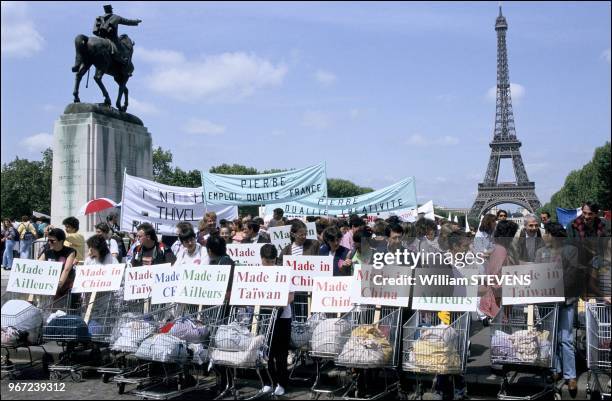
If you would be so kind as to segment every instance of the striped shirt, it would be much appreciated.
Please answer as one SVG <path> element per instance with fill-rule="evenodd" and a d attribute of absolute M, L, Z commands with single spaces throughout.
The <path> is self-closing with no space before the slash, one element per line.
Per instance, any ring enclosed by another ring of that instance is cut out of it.
<path fill-rule="evenodd" d="M 294 244 L 293 243 L 291 248 L 292 252 L 292 255 L 295 256 L 299 256 L 303 255 L 303 246 L 299 246 Z"/>

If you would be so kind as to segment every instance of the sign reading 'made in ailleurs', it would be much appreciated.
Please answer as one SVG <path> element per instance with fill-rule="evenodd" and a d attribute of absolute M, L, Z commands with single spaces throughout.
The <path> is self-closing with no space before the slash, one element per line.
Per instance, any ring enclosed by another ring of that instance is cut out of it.
<path fill-rule="evenodd" d="M 204 200 L 207 205 L 234 205 L 238 206 L 272 204 L 312 197 L 327 196 L 327 182 L 325 164 L 322 163 L 318 165 L 297 170 L 292 170 L 278 173 L 254 175 L 236 175 L 216 174 L 202 171 L 202 180 L 204 192 Z"/>

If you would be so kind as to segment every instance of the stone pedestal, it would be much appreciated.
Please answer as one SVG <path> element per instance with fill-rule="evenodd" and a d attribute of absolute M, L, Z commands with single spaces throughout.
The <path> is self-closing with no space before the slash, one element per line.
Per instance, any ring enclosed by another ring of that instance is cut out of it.
<path fill-rule="evenodd" d="M 152 139 L 147 129 L 138 117 L 99 105 L 78 103 L 68 105 L 54 125 L 51 213 L 52 224 L 61 228 L 63 219 L 69 216 L 76 216 L 80 221 L 80 232 L 86 237 L 95 231 L 95 224 L 101 220 L 96 215 L 82 216 L 78 215 L 80 209 L 87 201 L 104 196 L 117 202 L 121 202 L 124 169 L 130 175 L 151 179 L 152 175 Z"/>

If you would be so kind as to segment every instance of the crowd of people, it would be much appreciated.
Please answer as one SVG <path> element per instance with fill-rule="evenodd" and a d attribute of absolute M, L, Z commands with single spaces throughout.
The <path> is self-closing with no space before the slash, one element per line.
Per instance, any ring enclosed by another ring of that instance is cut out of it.
<path fill-rule="evenodd" d="M 566 227 L 551 220 L 549 212 L 542 212 L 539 217 L 532 214 L 525 215 L 523 227 L 508 219 L 508 213 L 503 210 L 483 216 L 475 233 L 466 233 L 464 227 L 451 221 L 426 219 L 422 215 L 415 223 L 403 222 L 396 216 L 369 222 L 367 216 L 352 215 L 347 218 L 305 217 L 306 222 L 315 222 L 317 239 L 309 238 L 304 220 L 284 218 L 282 209 L 275 209 L 272 219 L 266 224 L 261 217 L 246 216 L 232 221 L 217 219 L 215 212 L 208 212 L 195 228 L 189 221 L 177 223 L 175 235 L 160 238 L 151 224 L 141 223 L 134 233 L 120 233 L 116 214 L 109 215 L 107 221 L 96 225 L 96 234 L 86 240 L 79 232 L 79 220 L 70 216 L 63 221 L 64 229 L 51 226 L 48 220 L 23 216 L 18 225 L 6 217 L 2 224 L 3 268 L 10 269 L 17 242 L 20 257 L 62 262 L 64 267 L 60 279 L 57 297 L 69 294 L 75 275 L 74 266 L 80 263 L 103 265 L 124 262 L 131 266 L 165 264 L 236 265 L 227 252 L 227 244 L 265 243 L 261 250 L 262 265 L 279 265 L 284 255 L 312 255 L 333 256 L 333 276 L 351 276 L 355 265 L 370 262 L 373 252 L 393 252 L 404 249 L 414 252 L 456 252 L 470 250 L 485 254 L 485 262 L 481 269 L 488 274 L 500 275 L 504 266 L 531 263 L 561 262 L 565 276 L 565 302 L 560 305 L 558 330 L 559 350 L 554 372 L 566 380 L 570 391 L 576 391 L 575 352 L 572 333 L 577 299 L 592 296 L 610 302 L 610 228 L 606 221 L 598 216 L 599 210 L 596 204 L 587 201 L 582 207 L 582 214 Z M 273 335 L 270 368 L 273 380 L 268 389 L 278 395 L 284 394 L 287 387 L 287 358 L 291 328 L 291 309 L 289 305 L 280 311 Z M 499 287 L 480 287 L 478 313 L 484 324 L 496 316 L 500 308 L 501 294 Z M 280 250 L 270 243 L 269 228 L 290 225 L 290 243 Z M 39 237 L 47 240 L 36 256 L 32 254 L 32 244 Z"/>

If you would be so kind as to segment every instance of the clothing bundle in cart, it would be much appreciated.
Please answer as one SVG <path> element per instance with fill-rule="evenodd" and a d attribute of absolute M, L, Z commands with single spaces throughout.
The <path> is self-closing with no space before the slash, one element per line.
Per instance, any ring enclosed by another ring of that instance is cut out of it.
<path fill-rule="evenodd" d="M 46 339 L 51 340 L 56 339 L 61 341 L 62 340 L 80 341 L 87 342 L 91 340 L 91 335 L 87 324 L 80 315 L 70 315 L 65 312 L 60 310 L 55 312 L 48 317 L 46 321 L 46 325 L 43 328 L 43 335 Z"/>
<path fill-rule="evenodd" d="M 304 322 L 294 320 L 291 324 L 291 346 L 296 349 L 306 347 L 310 344 L 314 330 L 317 326 L 324 318 L 322 314 L 316 313 L 308 317 L 308 319 Z"/>
<path fill-rule="evenodd" d="M 187 346 L 186 342 L 175 337 L 169 334 L 156 334 L 145 339 L 140 345 L 134 356 L 140 359 L 165 363 L 184 363 L 187 359 Z"/>
<path fill-rule="evenodd" d="M 378 328 L 372 325 L 364 325 L 354 329 L 344 346 L 338 357 L 338 362 L 347 364 L 352 362 L 367 365 L 376 366 L 388 363 L 391 359 L 393 350 L 387 338 L 388 334 L 386 335 Z"/>
<path fill-rule="evenodd" d="M 136 352 L 143 340 L 152 334 L 157 330 L 157 325 L 153 322 L 148 321 L 141 319 L 134 319 L 133 314 L 124 314 L 119 320 L 117 330 L 118 335 L 111 345 L 111 350 L 122 352 Z"/>
<path fill-rule="evenodd" d="M 459 370 L 461 366 L 461 361 L 459 353 L 457 349 L 458 336 L 454 328 L 444 324 L 439 325 L 426 329 L 422 330 L 418 339 L 413 342 L 409 356 L 408 363 L 413 366 L 442 374 L 454 371 Z"/>
<path fill-rule="evenodd" d="M 322 320 L 316 327 L 313 332 L 311 340 L 311 350 L 316 353 L 327 353 L 336 355 L 342 351 L 344 344 L 340 340 L 347 337 L 350 331 L 351 327 L 349 322 L 343 319 L 335 318 Z"/>
<path fill-rule="evenodd" d="M 30 344 L 36 344 L 40 343 L 43 319 L 41 310 L 25 300 L 9 300 L 3 305 L 1 310 L 2 320 L 2 327 L 1 344 L 5 346 L 14 346 L 25 343 Z"/>
<path fill-rule="evenodd" d="M 231 324 L 219 326 L 214 338 L 214 349 L 210 356 L 213 363 L 224 365 L 250 365 L 255 363 L 260 355 L 258 355 L 265 341 L 264 335 L 254 335 L 244 326 L 237 322 L 229 323 Z"/>
<path fill-rule="evenodd" d="M 527 330 L 519 330 L 511 334 L 506 333 L 500 330 L 496 330 L 492 338 L 491 345 L 491 354 L 492 358 L 508 362 L 527 363 L 546 366 L 549 362 L 551 346 L 549 339 L 549 333 L 547 330 L 539 331 L 532 328 Z"/>

